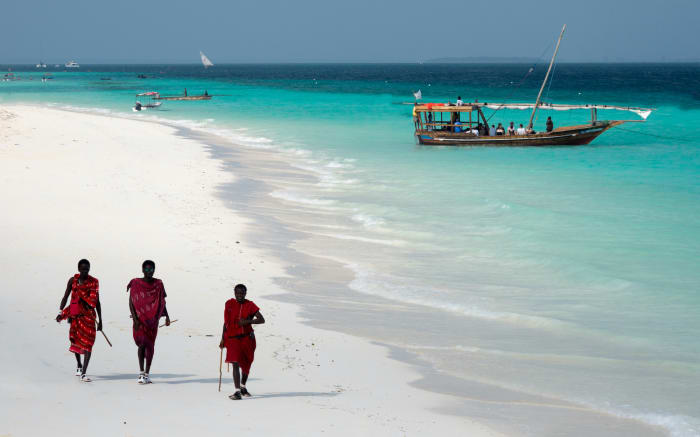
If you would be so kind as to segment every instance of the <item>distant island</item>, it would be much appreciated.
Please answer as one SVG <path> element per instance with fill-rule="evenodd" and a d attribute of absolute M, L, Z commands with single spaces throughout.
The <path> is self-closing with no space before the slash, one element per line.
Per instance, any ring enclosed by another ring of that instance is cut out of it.
<path fill-rule="evenodd" d="M 442 58 L 436 58 L 424 61 L 421 62 L 426 63 L 439 63 L 448 64 L 471 63 L 525 63 L 529 64 L 537 62 L 537 59 L 533 58 L 519 57 L 446 57 Z"/>

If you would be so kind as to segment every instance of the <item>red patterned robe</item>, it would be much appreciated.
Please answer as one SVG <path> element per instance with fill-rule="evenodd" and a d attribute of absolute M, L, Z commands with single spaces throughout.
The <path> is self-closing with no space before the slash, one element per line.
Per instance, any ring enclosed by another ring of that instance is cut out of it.
<path fill-rule="evenodd" d="M 73 279 L 71 291 L 71 300 L 70 305 L 63 310 L 61 314 L 61 320 L 68 319 L 70 324 L 69 337 L 71 344 L 69 351 L 80 354 L 84 354 L 90 352 L 95 341 L 96 333 L 96 313 L 95 308 L 99 299 L 99 281 L 95 278 L 89 275 L 83 283 L 79 283 L 80 274 L 76 274 Z"/>
<path fill-rule="evenodd" d="M 153 357 L 155 341 L 157 336 L 159 319 L 163 314 L 165 310 L 165 299 L 166 295 L 162 281 L 156 278 L 150 283 L 140 278 L 136 278 L 131 280 L 127 287 L 130 293 L 130 298 L 135 311 L 140 323 L 138 329 L 133 329 L 133 337 L 137 346 L 146 348 L 146 358 L 150 360 Z"/>

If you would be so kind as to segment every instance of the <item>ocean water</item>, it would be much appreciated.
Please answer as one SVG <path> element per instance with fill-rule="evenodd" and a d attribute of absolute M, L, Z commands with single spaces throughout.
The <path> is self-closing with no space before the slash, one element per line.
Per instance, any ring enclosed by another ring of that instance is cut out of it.
<path fill-rule="evenodd" d="M 0 103 L 25 102 L 169 122 L 198 131 L 217 134 L 237 145 L 237 159 L 248 162 L 246 177 L 268 181 L 271 188 L 245 208 L 261 216 L 276 204 L 275 220 L 300 233 L 292 243 L 296 251 L 341 265 L 351 274 L 338 280 L 354 293 L 343 298 L 383 303 L 382 311 L 396 314 L 362 334 L 410 351 L 445 375 L 552 401 L 579 405 L 604 415 L 654 425 L 675 436 L 700 435 L 700 169 L 700 64 L 558 64 L 543 100 L 556 103 L 592 103 L 655 107 L 647 123 L 629 123 L 603 134 L 589 146 L 556 148 L 436 148 L 415 146 L 411 114 L 412 92 L 421 89 L 425 102 L 469 101 L 534 101 L 546 65 L 539 65 L 528 75 L 528 65 L 423 65 L 230 65 L 204 70 L 199 66 L 84 66 L 77 72 L 50 71 L 54 79 L 41 83 L 42 72 L 27 66 L 9 66 L 22 80 L 0 83 Z M 152 90 L 177 95 L 186 87 L 191 95 L 206 91 L 217 96 L 209 102 L 164 102 L 161 109 L 132 113 L 134 93 Z M 540 130 L 549 114 L 557 126 L 589 120 L 587 111 L 540 112 L 534 128 Z M 492 121 L 526 123 L 530 112 L 501 110 Z M 633 113 L 599 111 L 599 119 L 637 119 Z M 613 427 L 595 429 L 596 435 L 618 435 Z M 532 432 L 511 424 L 510 430 L 521 436 Z M 552 429 L 534 427 L 539 435 L 556 435 Z M 487 417 L 486 412 L 470 405 L 472 415 Z M 263 164 L 283 161 L 286 170 Z M 517 417 L 524 412 L 508 410 L 502 414 Z"/>

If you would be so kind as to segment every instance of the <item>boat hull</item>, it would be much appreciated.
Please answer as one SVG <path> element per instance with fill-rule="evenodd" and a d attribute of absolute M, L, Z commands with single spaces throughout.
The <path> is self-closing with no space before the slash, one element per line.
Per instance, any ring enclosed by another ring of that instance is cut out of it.
<path fill-rule="evenodd" d="M 594 124 L 560 128 L 550 133 L 540 133 L 531 135 L 491 136 L 480 137 L 465 132 L 459 133 L 436 131 L 428 131 L 416 130 L 416 138 L 418 143 L 422 145 L 441 146 L 480 146 L 513 147 L 546 146 L 573 146 L 590 144 L 596 137 L 617 124 L 616 122 L 598 122 Z"/>

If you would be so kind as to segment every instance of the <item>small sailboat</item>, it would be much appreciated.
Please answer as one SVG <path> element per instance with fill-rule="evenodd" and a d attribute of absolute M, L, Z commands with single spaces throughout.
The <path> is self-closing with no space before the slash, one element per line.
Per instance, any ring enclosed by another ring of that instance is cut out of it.
<path fill-rule="evenodd" d="M 37 65 L 36 63 L 36 68 L 47 68 L 47 65 L 42 61 L 40 61 Z"/>
<path fill-rule="evenodd" d="M 77 62 L 73 61 L 70 61 L 66 63 L 63 65 L 67 68 L 79 68 L 80 66 Z"/>
<path fill-rule="evenodd" d="M 201 61 L 205 69 L 214 65 L 206 55 L 201 51 L 200 52 Z"/>

